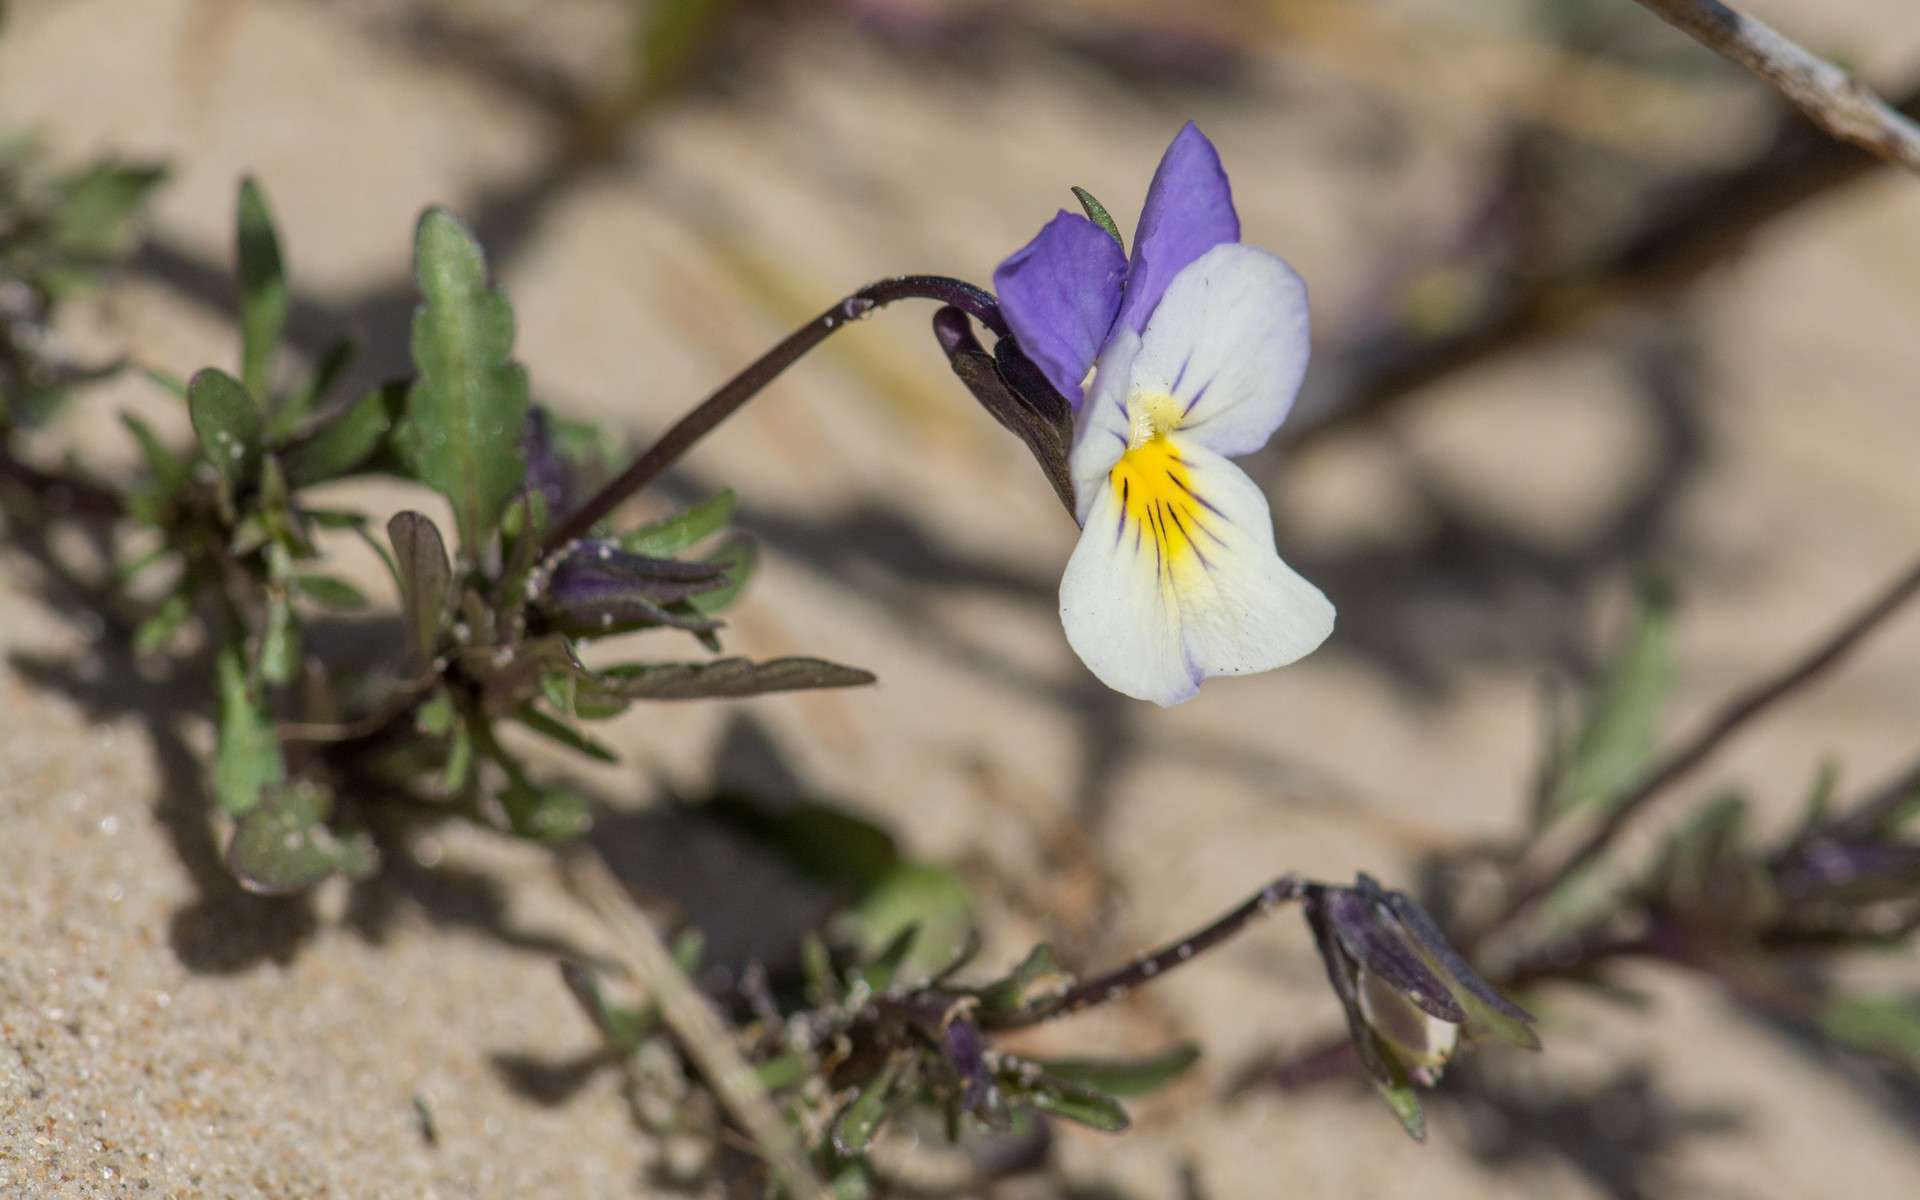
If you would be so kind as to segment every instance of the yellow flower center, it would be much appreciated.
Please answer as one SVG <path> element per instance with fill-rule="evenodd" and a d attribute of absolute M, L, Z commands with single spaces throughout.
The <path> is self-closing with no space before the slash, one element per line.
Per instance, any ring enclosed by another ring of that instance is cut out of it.
<path fill-rule="evenodd" d="M 1170 396 L 1135 397 L 1131 402 L 1132 424 L 1128 447 L 1110 470 L 1107 478 L 1121 506 L 1122 519 L 1118 537 L 1130 542 L 1140 553 L 1152 546 L 1158 570 L 1165 575 L 1193 561 L 1206 566 L 1208 545 L 1222 542 L 1210 523 L 1218 519 L 1217 511 L 1201 497 L 1194 483 L 1192 471 L 1170 435 L 1179 427 L 1182 409 Z"/>

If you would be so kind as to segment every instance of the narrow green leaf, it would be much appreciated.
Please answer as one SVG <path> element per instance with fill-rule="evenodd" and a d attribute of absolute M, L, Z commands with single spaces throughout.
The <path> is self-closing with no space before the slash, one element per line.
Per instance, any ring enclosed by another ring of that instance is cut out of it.
<path fill-rule="evenodd" d="M 809 1075 L 811 1070 L 809 1062 L 803 1055 L 787 1054 L 764 1060 L 754 1065 L 754 1072 L 761 1087 L 770 1093 L 801 1084 Z"/>
<path fill-rule="evenodd" d="M 267 423 L 268 438 L 272 440 L 283 440 L 295 432 L 301 422 L 316 410 L 351 365 L 358 353 L 358 344 L 353 338 L 341 338 L 332 343 L 322 355 L 305 383 L 287 393 L 272 413 Z M 404 383 L 393 384 L 396 397 L 394 408 L 397 416 L 405 391 Z"/>
<path fill-rule="evenodd" d="M 451 582 L 451 568 L 440 532 L 430 519 L 418 512 L 404 511 L 390 519 L 388 530 L 401 583 L 401 601 L 411 654 L 417 670 L 428 666 L 437 650 Z"/>
<path fill-rule="evenodd" d="M 240 383 L 216 368 L 206 368 L 196 373 L 188 383 L 188 403 L 193 428 L 208 459 L 222 479 L 229 495 L 251 477 L 259 462 L 261 426 L 260 411 Z"/>
<path fill-rule="evenodd" d="M 721 586 L 689 597 L 685 602 L 697 615 L 710 616 L 727 609 L 739 598 L 758 566 L 759 552 L 753 540 L 741 534 L 727 539 L 713 554 L 705 557 L 704 561 L 729 567 L 728 581 Z"/>
<path fill-rule="evenodd" d="M 1386 1082 L 1375 1079 L 1374 1083 L 1376 1090 L 1399 1121 L 1407 1135 L 1415 1142 L 1425 1142 L 1425 1123 L 1424 1112 L 1416 1091 L 1410 1083 L 1402 1081 Z"/>
<path fill-rule="evenodd" d="M 660 1013 L 652 1003 L 636 1007 L 619 1004 L 608 996 L 598 976 L 591 968 L 579 963 L 564 961 L 559 965 L 563 982 L 611 1046 L 623 1053 L 631 1053 L 660 1028 Z"/>
<path fill-rule="evenodd" d="M 960 874 L 947 866 L 927 862 L 897 861 L 885 868 L 864 890 L 857 903 L 838 918 L 834 927 L 850 929 L 855 941 L 869 953 L 882 950 L 909 928 L 918 931 L 906 958 L 896 966 L 900 976 L 920 981 L 948 966 L 964 946 L 976 922 L 973 896 Z"/>
<path fill-rule="evenodd" d="M 214 765 L 214 788 L 220 807 L 230 815 L 240 816 L 258 804 L 265 789 L 284 782 L 285 769 L 271 720 L 252 697 L 238 650 L 228 646 L 218 654 L 217 665 L 221 707 L 221 718 Z"/>
<path fill-rule="evenodd" d="M 1078 1123 L 1103 1132 L 1116 1133 L 1124 1131 L 1131 1123 L 1123 1106 L 1114 1098 L 1099 1091 L 1048 1075 L 1035 1064 L 1006 1056 L 996 1074 L 997 1081 L 1012 1100 L 1024 1102 L 1046 1114 Z"/>
<path fill-rule="evenodd" d="M 874 992 L 883 992 L 893 983 L 914 945 L 919 933 L 919 925 L 909 924 L 899 930 L 871 961 L 860 967 L 861 977 Z"/>
<path fill-rule="evenodd" d="M 186 400 L 188 393 L 187 382 L 177 375 L 157 368 L 142 368 L 141 373 L 150 381 L 181 400 Z"/>
<path fill-rule="evenodd" d="M 421 216 L 416 235 L 416 278 L 425 301 L 414 314 L 411 350 L 417 375 L 407 399 L 401 437 L 403 453 L 417 477 L 447 497 L 452 504 L 462 547 L 472 556 L 492 534 L 506 504 L 520 488 L 524 465 L 517 449 L 529 406 L 527 376 L 511 358 L 515 320 L 505 296 L 489 288 L 482 248 L 454 215 L 437 207 Z"/>
<path fill-rule="evenodd" d="M 331 796 L 314 784 L 302 782 L 268 789 L 262 802 L 240 818 L 227 853 L 228 866 L 247 891 L 278 896 L 305 890 L 339 870 L 359 878 L 371 873 L 378 859 L 371 840 L 364 833 L 342 838 L 324 823 L 331 808 Z"/>
<path fill-rule="evenodd" d="M 451 724 L 447 754 L 441 770 L 439 784 L 441 793 L 446 796 L 457 796 L 464 792 L 473 776 L 474 742 L 468 727 L 464 721 L 456 721 Z"/>
<path fill-rule="evenodd" d="M 267 683 L 278 686 L 291 682 L 297 672 L 300 658 L 300 631 L 293 614 L 287 593 L 282 587 L 269 591 L 266 607 L 266 623 L 261 637 L 258 662 L 261 677 Z"/>
<path fill-rule="evenodd" d="M 406 384 L 391 382 L 372 389 L 313 434 L 287 450 L 284 456 L 288 480 L 297 487 L 337 478 L 360 466 L 375 454 L 399 420 L 406 397 Z"/>
<path fill-rule="evenodd" d="M 128 244 L 133 218 L 167 173 L 163 167 L 141 164 L 124 164 L 110 159 L 100 161 L 61 181 L 56 189 L 51 240 L 59 254 L 84 259 L 101 259 L 113 256 Z"/>
<path fill-rule="evenodd" d="M 188 596 L 183 593 L 175 593 L 167 598 L 156 612 L 141 624 L 135 634 L 134 645 L 137 654 L 149 654 L 161 651 L 190 616 L 191 608 Z"/>
<path fill-rule="evenodd" d="M 689 547 L 716 533 L 730 521 L 737 504 L 736 494 L 730 488 L 675 515 L 646 525 L 620 536 L 619 542 L 624 549 L 657 558 L 672 558 Z"/>
<path fill-rule="evenodd" d="M 1673 632 L 1676 603 L 1667 587 L 1649 582 L 1643 589 L 1639 611 L 1624 643 L 1607 668 L 1590 703 L 1551 796 L 1546 815 L 1551 819 L 1585 806 L 1610 807 L 1644 772 L 1655 748 L 1661 716 L 1674 684 Z"/>
<path fill-rule="evenodd" d="M 242 335 L 242 381 L 263 410 L 267 405 L 271 391 L 273 362 L 285 325 L 289 304 L 288 286 L 272 216 L 264 196 L 256 181 L 250 177 L 241 180 L 237 203 L 236 252 L 240 289 L 240 319 Z"/>
<path fill-rule="evenodd" d="M 515 719 L 534 731 L 585 756 L 607 763 L 619 762 L 617 754 L 602 743 L 543 712 L 531 704 L 521 706 L 513 715 Z"/>
<path fill-rule="evenodd" d="M 316 574 L 303 574 L 296 577 L 295 586 L 302 595 L 322 606 L 339 610 L 357 610 L 367 608 L 370 601 L 358 587 L 346 580 L 335 576 Z"/>
<path fill-rule="evenodd" d="M 517 836 L 544 841 L 562 841 L 582 836 L 591 826 L 591 809 L 584 797 L 567 787 L 554 784 L 536 784 L 524 778 L 517 778 L 510 781 L 499 797 L 509 819 L 511 829 Z"/>
<path fill-rule="evenodd" d="M 833 970 L 831 954 L 824 940 L 817 932 L 809 930 L 802 937 L 800 947 L 800 959 L 805 995 L 809 1005 L 821 1007 L 838 1002 L 841 998 L 840 985 Z"/>
<path fill-rule="evenodd" d="M 891 1109 L 897 1086 L 909 1061 L 908 1056 L 902 1053 L 890 1057 L 847 1105 L 835 1117 L 830 1128 L 830 1140 L 835 1152 L 845 1157 L 861 1156 L 883 1126 Z"/>
<path fill-rule="evenodd" d="M 782 691 L 854 686 L 875 682 L 870 672 L 811 658 L 789 657 L 759 663 L 743 658 L 728 658 L 706 663 L 673 663 L 633 664 L 611 668 L 598 674 L 590 684 L 582 684 L 582 696 L 591 691 L 625 699 L 674 700 L 719 697 L 735 698 Z"/>
<path fill-rule="evenodd" d="M 1904 995 L 1843 996 L 1830 1000 L 1818 1016 L 1818 1024 L 1825 1036 L 1844 1045 L 1898 1062 L 1910 1071 L 1920 1073 L 1920 997 Z"/>
<path fill-rule="evenodd" d="M 1124 252 L 1124 240 L 1116 223 L 1106 208 L 1088 190 L 1075 185 L 1072 190 L 1089 219 L 1107 233 Z"/>
<path fill-rule="evenodd" d="M 1058 964 L 1050 944 L 1042 943 L 1035 946 L 1006 977 L 977 989 L 981 1012 L 984 1017 L 1007 1016 L 1025 1011 L 1043 999 L 1057 993 L 1068 977 Z"/>
<path fill-rule="evenodd" d="M 168 498 L 178 494 L 191 480 L 191 464 L 171 451 L 146 420 L 132 413 L 123 412 L 120 417 L 138 443 L 150 474 L 152 489 L 155 493 Z"/>
<path fill-rule="evenodd" d="M 1053 1077 L 1115 1097 L 1125 1097 L 1143 1095 L 1161 1088 L 1189 1070 L 1200 1058 L 1200 1047 L 1193 1043 L 1183 1043 L 1159 1054 L 1131 1059 L 1066 1059 L 1038 1060 L 1036 1065 Z"/>

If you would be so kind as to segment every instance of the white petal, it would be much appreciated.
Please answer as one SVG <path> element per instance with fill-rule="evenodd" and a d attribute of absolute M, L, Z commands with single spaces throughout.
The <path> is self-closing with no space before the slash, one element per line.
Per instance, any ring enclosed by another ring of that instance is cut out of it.
<path fill-rule="evenodd" d="M 1181 640 L 1180 611 L 1158 557 L 1154 533 L 1134 520 L 1121 522 L 1125 511 L 1114 489 L 1101 480 L 1091 498 L 1091 509 L 1062 578 L 1060 590 L 1061 619 L 1069 643 L 1091 671 L 1108 687 L 1130 696 L 1169 706 L 1193 696 L 1201 678 L 1188 662 Z"/>
<path fill-rule="evenodd" d="M 1215 247 L 1182 270 L 1171 283 L 1146 326 L 1140 350 L 1132 362 L 1129 398 L 1135 406 L 1154 398 L 1171 396 L 1181 431 L 1189 441 L 1230 457 L 1241 457 L 1262 447 L 1288 414 L 1303 377 L 1310 349 L 1305 284 L 1279 256 L 1236 242 Z"/>
<path fill-rule="evenodd" d="M 1319 646 L 1333 630 L 1334 608 L 1321 592 L 1286 565 L 1275 552 L 1269 509 L 1256 484 L 1224 458 L 1177 435 L 1157 439 L 1123 456 L 1089 497 L 1090 512 L 1061 584 L 1061 615 L 1069 643 L 1101 681 L 1126 694 L 1168 706 L 1191 697 L 1205 677 L 1263 671 L 1293 662 Z"/>
<path fill-rule="evenodd" d="M 1139 335 L 1128 328 L 1116 332 L 1097 358 L 1092 387 L 1088 390 L 1076 418 L 1075 440 L 1068 462 L 1076 493 L 1077 518 L 1083 527 L 1109 470 L 1127 448 L 1132 424 L 1126 405 L 1131 364 L 1142 343 Z"/>

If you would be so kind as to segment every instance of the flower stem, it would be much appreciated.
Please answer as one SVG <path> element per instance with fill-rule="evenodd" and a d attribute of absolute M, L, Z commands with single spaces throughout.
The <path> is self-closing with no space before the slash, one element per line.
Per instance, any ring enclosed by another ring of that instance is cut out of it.
<path fill-rule="evenodd" d="M 1518 922 L 1562 883 L 1601 856 L 1623 830 L 1650 802 L 1704 763 L 1725 742 L 1754 719 L 1825 674 L 1910 601 L 1920 596 L 1920 561 L 1915 561 L 1877 596 L 1782 671 L 1731 697 L 1694 737 L 1654 766 L 1569 853 L 1551 868 L 1519 880 L 1495 918 L 1477 932 L 1461 939 L 1468 950 Z"/>
<path fill-rule="evenodd" d="M 885 305 L 904 299 L 926 299 L 961 309 L 999 336 L 1008 334 L 995 297 L 975 285 L 942 276 L 912 275 L 881 280 L 853 292 L 786 337 L 681 418 L 617 477 L 552 529 L 544 540 L 543 553 L 550 555 L 582 535 L 624 501 L 665 472 L 702 439 L 754 397 L 785 370 L 842 327 Z"/>
<path fill-rule="evenodd" d="M 1118 998 L 1235 936 L 1258 918 L 1266 916 L 1283 905 L 1301 900 L 1324 887 L 1288 874 L 1272 882 L 1233 909 L 1197 931 L 1120 967 L 1075 985 L 1051 1000 L 1007 1018 L 982 1021 L 983 1027 L 997 1029 L 1020 1028 L 1069 1015 Z"/>

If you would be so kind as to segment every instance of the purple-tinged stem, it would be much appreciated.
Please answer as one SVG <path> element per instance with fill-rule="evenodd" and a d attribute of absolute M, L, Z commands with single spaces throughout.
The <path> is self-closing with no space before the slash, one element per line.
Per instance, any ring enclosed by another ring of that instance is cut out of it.
<path fill-rule="evenodd" d="M 1702 765 L 1721 745 L 1753 719 L 1826 673 L 1920 592 L 1920 561 L 1916 561 L 1871 601 L 1784 670 L 1731 698 L 1697 735 L 1657 764 L 1566 857 L 1553 867 L 1519 883 L 1495 919 L 1473 936 L 1462 939 L 1467 950 L 1498 931 L 1508 929 L 1564 881 L 1602 855 L 1626 825 L 1670 786 Z"/>
<path fill-rule="evenodd" d="M 1025 1012 L 998 1019 L 982 1020 L 983 1027 L 995 1029 L 1019 1028 L 1063 1017 L 1119 998 L 1235 936 L 1256 919 L 1272 913 L 1284 904 L 1296 902 L 1323 888 L 1289 874 L 1274 881 L 1229 912 L 1186 937 L 1140 957 L 1125 966 L 1072 986 L 1064 993 Z"/>
<path fill-rule="evenodd" d="M 543 554 L 552 554 L 584 534 L 620 504 L 666 471 L 697 443 L 760 392 L 781 373 L 845 325 L 900 299 L 927 299 L 962 310 L 1000 337 L 1008 331 L 994 296 L 975 285 L 942 276 L 912 275 L 878 281 L 848 295 L 781 341 L 682 417 L 618 476 L 551 530 L 544 542 Z"/>

